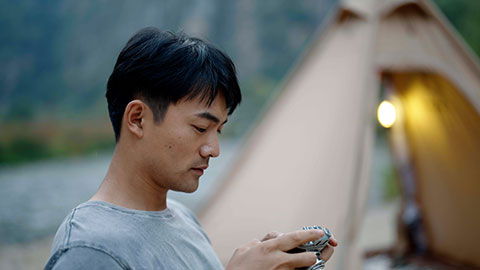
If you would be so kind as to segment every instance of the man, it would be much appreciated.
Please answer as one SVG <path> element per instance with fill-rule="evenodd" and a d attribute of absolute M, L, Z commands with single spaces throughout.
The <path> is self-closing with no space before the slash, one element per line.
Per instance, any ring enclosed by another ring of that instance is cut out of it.
<path fill-rule="evenodd" d="M 55 236 L 51 257 L 45 268 L 49 269 L 223 269 L 206 236 L 193 214 L 181 204 L 166 199 L 168 190 L 193 192 L 197 189 L 200 177 L 207 168 L 210 159 L 220 155 L 218 135 L 222 130 L 227 118 L 241 101 L 241 95 L 232 61 L 225 54 L 204 41 L 147 27 L 135 34 L 121 52 L 108 82 L 106 94 L 109 112 L 117 143 L 109 169 L 98 191 L 90 200 L 77 206 L 64 221 Z M 284 252 L 303 243 L 320 238 L 324 232 L 316 230 L 291 232 L 287 234 L 270 233 L 261 241 L 255 240 L 236 250 L 226 269 L 290 269 L 314 264 L 317 258 L 313 253 L 289 254 Z M 327 260 L 334 248 L 328 247 L 324 255 Z M 334 247 L 337 241 L 333 238 L 330 242 Z"/>

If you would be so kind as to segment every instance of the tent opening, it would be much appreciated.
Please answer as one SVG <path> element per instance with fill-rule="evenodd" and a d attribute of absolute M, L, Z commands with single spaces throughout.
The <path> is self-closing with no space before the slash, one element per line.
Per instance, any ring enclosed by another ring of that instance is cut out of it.
<path fill-rule="evenodd" d="M 394 251 L 399 254 L 418 254 L 432 256 L 437 259 L 463 264 L 480 266 L 477 243 L 480 238 L 480 216 L 476 207 L 480 205 L 480 124 L 480 114 L 459 90 L 447 79 L 438 74 L 417 72 L 384 73 L 382 80 L 384 95 L 391 99 L 398 111 L 398 118 L 395 124 L 386 131 L 401 190 L 401 212 L 399 216 L 398 238 Z"/>

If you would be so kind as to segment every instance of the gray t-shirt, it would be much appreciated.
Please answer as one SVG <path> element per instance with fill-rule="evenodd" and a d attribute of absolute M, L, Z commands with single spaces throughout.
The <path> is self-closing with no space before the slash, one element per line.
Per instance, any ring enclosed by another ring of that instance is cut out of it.
<path fill-rule="evenodd" d="M 51 256 L 45 267 L 46 270 L 77 269 L 174 269 L 206 269 L 210 270 L 223 268 L 210 243 L 208 238 L 201 228 L 193 213 L 182 205 L 172 200 L 168 200 L 166 209 L 162 211 L 142 211 L 125 208 L 107 203 L 98 201 L 86 202 L 76 207 L 65 219 L 59 228 L 54 239 Z"/>

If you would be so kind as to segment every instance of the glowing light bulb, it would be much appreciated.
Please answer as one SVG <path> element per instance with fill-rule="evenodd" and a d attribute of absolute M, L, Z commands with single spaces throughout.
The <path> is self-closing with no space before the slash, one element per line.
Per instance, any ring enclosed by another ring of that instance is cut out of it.
<path fill-rule="evenodd" d="M 380 103 L 380 104 L 378 108 L 377 113 L 378 120 L 382 126 L 386 128 L 390 128 L 394 123 L 396 119 L 396 112 L 395 108 L 391 102 L 385 100 Z"/>

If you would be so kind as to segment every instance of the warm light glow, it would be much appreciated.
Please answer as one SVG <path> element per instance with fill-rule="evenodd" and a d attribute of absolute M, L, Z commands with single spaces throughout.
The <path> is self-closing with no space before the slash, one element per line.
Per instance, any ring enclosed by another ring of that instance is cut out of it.
<path fill-rule="evenodd" d="M 382 126 L 386 128 L 390 128 L 394 123 L 396 119 L 396 112 L 395 108 L 391 102 L 387 101 L 382 101 L 378 108 L 377 112 L 377 116 L 379 121 Z"/>

